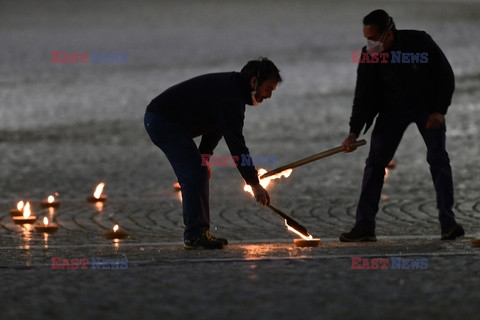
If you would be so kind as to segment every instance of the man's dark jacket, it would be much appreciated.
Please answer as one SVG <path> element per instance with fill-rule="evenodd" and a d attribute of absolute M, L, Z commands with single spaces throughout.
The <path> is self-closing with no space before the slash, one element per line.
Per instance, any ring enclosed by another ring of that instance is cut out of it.
<path fill-rule="evenodd" d="M 245 104 L 252 104 L 249 84 L 243 80 L 238 72 L 226 72 L 201 75 L 185 81 L 171 87 L 152 100 L 145 111 L 162 115 L 175 123 L 181 124 L 188 130 L 192 137 L 202 136 L 199 148 L 199 153 L 212 155 L 215 147 L 223 136 L 232 156 L 239 160 L 250 154 L 243 135 Z M 244 163 L 238 162 L 237 168 L 247 184 L 254 185 L 259 183 L 257 172 L 252 162 Z"/>
<path fill-rule="evenodd" d="M 453 71 L 447 59 L 440 48 L 426 32 L 413 30 L 396 30 L 394 36 L 394 42 L 389 53 L 388 63 L 381 63 L 381 59 L 376 63 L 359 63 L 357 70 L 357 77 L 355 93 L 350 121 L 350 131 L 358 136 L 365 125 L 366 132 L 379 112 L 387 112 L 391 110 L 407 109 L 422 110 L 432 113 L 437 112 L 445 115 L 450 105 L 455 85 Z M 423 63 L 418 62 L 398 63 L 392 63 L 392 51 L 398 56 L 399 52 L 404 53 L 428 53 L 428 61 Z M 362 54 L 366 53 L 366 47 L 362 47 Z"/>

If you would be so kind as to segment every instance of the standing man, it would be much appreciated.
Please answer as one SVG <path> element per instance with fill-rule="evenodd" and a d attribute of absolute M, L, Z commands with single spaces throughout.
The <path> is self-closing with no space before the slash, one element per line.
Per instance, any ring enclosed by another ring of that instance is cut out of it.
<path fill-rule="evenodd" d="M 275 64 L 266 58 L 261 58 L 247 63 L 240 72 L 232 72 L 205 74 L 185 81 L 169 88 L 154 99 L 147 107 L 144 120 L 146 130 L 154 144 L 164 152 L 174 171 L 181 186 L 183 209 L 183 217 L 185 226 L 184 237 L 184 248 L 189 249 L 220 249 L 228 243 L 226 239 L 216 238 L 210 234 L 209 189 L 209 180 L 211 176 L 211 168 L 202 164 L 202 159 L 206 163 L 220 139 L 224 137 L 233 159 L 242 159 L 241 155 L 250 155 L 243 134 L 245 104 L 256 106 L 264 100 L 271 97 L 273 92 L 282 79 Z M 256 200 L 263 205 L 268 205 L 270 201 L 269 194 L 259 183 L 256 169 L 253 164 L 237 167 L 245 181 L 252 187 Z M 198 149 L 192 137 L 202 136 Z"/>
<path fill-rule="evenodd" d="M 366 161 L 361 192 L 356 213 L 356 223 L 351 231 L 340 235 L 340 240 L 345 242 L 376 241 L 375 230 L 375 221 L 384 180 L 385 168 L 392 159 L 406 129 L 411 123 L 415 123 L 427 147 L 427 157 L 436 193 L 442 240 L 453 240 L 464 235 L 464 231 L 461 225 L 457 224 L 452 209 L 454 201 L 452 172 L 448 155 L 445 148 L 446 140 L 445 115 L 450 104 L 454 90 L 454 76 L 451 66 L 442 51 L 426 32 L 413 30 L 396 30 L 393 20 L 384 10 L 374 10 L 363 19 L 363 31 L 367 44 L 358 60 L 357 80 L 350 123 L 350 133 L 343 143 L 348 153 L 356 149 L 352 145 L 356 140 L 364 126 L 366 132 L 378 114 L 372 134 L 369 155 Z"/>

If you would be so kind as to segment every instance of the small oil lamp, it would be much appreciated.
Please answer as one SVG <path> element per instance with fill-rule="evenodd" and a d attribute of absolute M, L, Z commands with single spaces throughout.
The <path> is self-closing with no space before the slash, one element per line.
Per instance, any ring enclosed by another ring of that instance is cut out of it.
<path fill-rule="evenodd" d="M 49 223 L 49 221 L 47 217 L 44 217 L 43 219 L 43 223 L 40 224 L 40 223 L 34 225 L 35 229 L 37 232 L 41 232 L 52 233 L 57 231 L 58 229 L 58 225 L 54 223 Z"/>
<path fill-rule="evenodd" d="M 125 231 L 119 230 L 119 227 L 117 223 L 113 228 L 113 231 L 108 231 L 104 234 L 107 239 L 121 239 L 126 238 L 129 234 Z"/>
<path fill-rule="evenodd" d="M 60 204 L 61 203 L 57 200 L 55 198 L 53 195 L 49 195 L 46 200 L 45 200 L 40 203 L 40 207 L 43 208 L 50 208 L 48 207 L 54 208 L 58 208 Z"/>
<path fill-rule="evenodd" d="M 17 205 L 16 209 L 11 209 L 10 212 L 11 216 L 21 216 L 23 214 L 24 202 L 25 201 L 19 201 L 17 204 Z"/>
<path fill-rule="evenodd" d="M 34 223 L 37 219 L 37 217 L 32 215 L 31 216 L 31 211 L 30 204 L 31 203 L 27 202 L 24 207 L 23 210 L 23 215 L 21 216 L 14 216 L 12 217 L 13 221 L 17 224 L 30 224 Z"/>

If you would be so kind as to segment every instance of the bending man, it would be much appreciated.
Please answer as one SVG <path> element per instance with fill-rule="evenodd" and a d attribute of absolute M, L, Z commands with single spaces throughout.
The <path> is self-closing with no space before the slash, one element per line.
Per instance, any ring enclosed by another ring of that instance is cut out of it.
<path fill-rule="evenodd" d="M 209 179 L 211 175 L 211 168 L 202 164 L 212 154 L 220 139 L 224 137 L 233 159 L 239 159 L 250 154 L 243 135 L 244 116 L 246 104 L 255 106 L 270 97 L 282 79 L 276 66 L 267 58 L 247 62 L 240 72 L 232 72 L 205 74 L 185 81 L 169 88 L 154 99 L 147 107 L 145 115 L 145 127 L 153 143 L 163 151 L 173 168 L 181 187 L 183 208 L 183 218 L 185 226 L 184 237 L 184 248 L 189 249 L 220 249 L 228 243 L 226 239 L 216 238 L 210 234 L 209 189 Z M 238 165 L 237 167 L 244 180 L 252 187 L 256 200 L 263 205 L 268 205 L 270 201 L 269 194 L 259 183 L 257 172 L 252 162 L 244 166 Z M 198 149 L 192 138 L 202 135 Z"/>

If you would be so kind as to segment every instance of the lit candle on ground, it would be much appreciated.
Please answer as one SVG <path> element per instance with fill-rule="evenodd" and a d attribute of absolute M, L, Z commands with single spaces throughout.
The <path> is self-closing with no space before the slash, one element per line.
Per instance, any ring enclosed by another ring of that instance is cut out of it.
<path fill-rule="evenodd" d="M 106 184 L 102 182 L 98 184 L 93 195 L 94 196 L 91 196 L 87 197 L 87 201 L 90 202 L 102 202 L 106 201 L 107 197 L 106 196 L 102 194 L 105 185 Z"/>
<path fill-rule="evenodd" d="M 52 233 L 57 231 L 58 229 L 58 225 L 54 223 L 49 223 L 49 221 L 47 217 L 44 217 L 43 221 L 44 222 L 40 224 L 40 223 L 34 225 L 35 229 L 37 232 L 41 232 Z"/>
<path fill-rule="evenodd" d="M 55 198 L 53 195 L 49 195 L 47 199 L 41 202 L 40 205 L 43 208 L 47 208 L 51 207 L 54 208 L 58 208 L 60 204 L 61 203 L 57 200 Z"/>
<path fill-rule="evenodd" d="M 12 217 L 13 221 L 17 224 L 31 224 L 35 222 L 37 218 L 36 216 L 31 215 L 30 203 L 28 202 L 27 202 L 24 207 L 23 210 L 23 215 L 21 216 L 16 216 Z"/>
<path fill-rule="evenodd" d="M 10 210 L 11 217 L 12 216 L 21 216 L 23 213 L 24 203 L 23 201 L 19 201 L 17 204 L 17 208 L 15 209 Z"/>
<path fill-rule="evenodd" d="M 127 237 L 128 235 L 129 234 L 125 231 L 119 230 L 119 226 L 117 225 L 116 224 L 113 228 L 113 231 L 108 231 L 104 234 L 107 239 L 122 239 Z"/>

